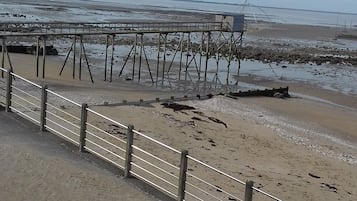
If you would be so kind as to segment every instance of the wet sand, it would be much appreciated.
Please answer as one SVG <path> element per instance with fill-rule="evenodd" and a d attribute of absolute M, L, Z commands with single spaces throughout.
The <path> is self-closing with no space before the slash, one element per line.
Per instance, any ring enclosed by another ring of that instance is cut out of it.
<path fill-rule="evenodd" d="M 357 116 L 356 112 L 324 103 L 303 98 L 295 98 L 286 100 L 271 98 L 241 98 L 237 100 L 219 96 L 209 100 L 199 101 L 189 101 L 181 103 L 196 107 L 197 111 L 202 112 L 203 116 L 187 111 L 183 113 L 165 109 L 158 103 L 141 106 L 91 106 L 92 108 L 125 124 L 134 124 L 137 129 L 179 150 L 187 149 L 191 155 L 204 161 L 211 165 L 227 172 L 242 180 L 252 180 L 264 190 L 286 200 L 354 200 L 356 193 L 357 170 L 356 125 Z M 95 84 L 90 83 L 88 77 L 84 75 L 84 81 L 72 80 L 71 75 L 70 64 L 61 78 L 57 74 L 62 63 L 58 57 L 48 58 L 47 73 L 47 79 L 43 80 L 34 77 L 33 56 L 27 55 L 11 54 L 15 68 L 15 72 L 38 82 L 48 83 L 49 88 L 62 94 L 80 103 L 87 102 L 91 105 L 102 105 L 104 101 L 115 103 L 121 103 L 123 99 L 134 100 L 145 99 L 153 100 L 157 97 L 166 98 L 177 94 L 146 87 L 139 86 L 126 81 L 110 83 L 101 81 L 97 78 Z M 219 119 L 227 124 L 227 128 L 211 121 L 206 117 L 213 117 Z M 343 105 L 343 100 L 350 100 L 348 106 L 353 106 L 354 97 L 340 97 L 338 102 Z M 332 102 L 336 94 L 327 92 L 320 98 L 329 97 Z M 306 94 L 321 97 L 311 90 Z M 309 176 L 309 173 L 320 177 L 319 179 Z M 203 121 L 191 119 L 196 117 Z M 304 84 L 299 92 L 303 92 Z M 338 188 L 336 192 L 331 186 Z M 221 185 L 219 180 L 216 185 Z"/>

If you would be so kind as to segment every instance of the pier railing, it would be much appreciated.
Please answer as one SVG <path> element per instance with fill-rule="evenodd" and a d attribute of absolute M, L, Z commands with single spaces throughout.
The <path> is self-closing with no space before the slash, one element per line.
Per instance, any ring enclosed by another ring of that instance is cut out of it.
<path fill-rule="evenodd" d="M 132 176 L 147 183 L 176 200 L 235 200 L 246 201 L 273 200 L 280 201 L 280 199 L 255 187 L 252 181 L 244 182 L 230 175 L 211 166 L 192 156 L 186 151 L 180 151 L 157 140 L 137 130 L 131 125 L 127 126 L 90 108 L 85 104 L 80 104 L 37 84 L 6 69 L 0 68 L 0 105 L 4 107 L 7 112 L 13 112 L 39 125 L 41 131 L 49 131 L 69 142 L 79 147 L 80 151 L 93 154 L 117 167 L 124 172 L 124 177 Z"/>
<path fill-rule="evenodd" d="M 0 25 L 0 35 L 49 35 L 63 35 L 84 34 L 88 35 L 93 34 L 110 34 L 138 32 L 153 33 L 178 32 L 194 32 L 217 31 L 228 31 L 229 27 L 228 24 L 221 22 L 126 22 L 108 23 L 104 22 L 98 23 L 81 23 L 59 22 L 43 22 L 39 23 L 35 22 L 2 22 Z"/>

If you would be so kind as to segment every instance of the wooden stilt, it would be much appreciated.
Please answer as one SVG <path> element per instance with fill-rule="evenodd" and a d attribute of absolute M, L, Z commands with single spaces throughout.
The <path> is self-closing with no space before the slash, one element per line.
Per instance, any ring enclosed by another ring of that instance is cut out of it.
<path fill-rule="evenodd" d="M 42 78 L 45 78 L 45 74 L 46 62 L 46 37 L 44 37 L 46 36 L 42 37 L 43 47 L 42 67 Z"/>
<path fill-rule="evenodd" d="M 108 80 L 107 79 L 107 68 L 108 54 L 109 40 L 109 35 L 106 36 L 106 41 L 105 56 L 105 64 L 104 77 L 104 81 Z"/>
<path fill-rule="evenodd" d="M 180 43 L 175 50 L 174 55 L 173 53 L 173 57 L 167 71 L 167 74 L 170 72 L 174 62 L 177 54 L 180 49 L 180 45 L 182 41 L 182 37 Z"/>
<path fill-rule="evenodd" d="M 229 52 L 228 58 L 227 73 L 226 81 L 226 85 L 229 86 L 229 80 L 230 72 L 230 68 L 233 57 L 232 53 L 233 54 L 232 48 L 233 44 L 233 38 L 234 36 L 232 31 L 230 38 L 228 42 L 229 42 L 229 50 L 228 54 Z"/>
<path fill-rule="evenodd" d="M 154 83 L 154 82 L 151 70 L 147 56 L 145 49 L 144 47 L 143 50 L 143 51 L 145 58 L 149 73 L 152 83 L 153 85 Z"/>
<path fill-rule="evenodd" d="M 165 33 L 164 38 L 164 50 L 163 61 L 162 76 L 162 86 L 164 85 L 165 75 L 166 59 L 167 43 L 167 33 Z"/>
<path fill-rule="evenodd" d="M 63 65 L 60 71 L 59 75 L 62 75 L 64 68 L 69 58 L 70 53 L 72 52 L 74 43 L 72 42 L 71 46 L 67 54 Z"/>
<path fill-rule="evenodd" d="M 190 35 L 192 34 L 188 33 L 187 44 L 186 58 L 185 73 L 185 81 L 187 81 L 188 72 L 189 62 L 190 45 L 191 41 L 190 40 Z"/>
<path fill-rule="evenodd" d="M 119 76 L 120 77 L 121 76 L 126 65 L 129 59 L 131 54 L 134 49 L 134 47 L 133 45 L 127 56 L 125 60 L 124 59 L 124 63 L 120 71 Z"/>
<path fill-rule="evenodd" d="M 113 34 L 111 39 L 112 41 L 112 48 L 111 57 L 110 72 L 110 80 L 108 81 L 112 82 L 113 72 L 114 59 L 114 55 L 115 47 L 114 49 L 115 41 L 115 34 Z"/>
<path fill-rule="evenodd" d="M 75 79 L 75 75 L 76 61 L 76 46 L 77 40 L 76 42 L 77 38 L 75 34 L 74 36 L 73 43 L 73 62 L 72 71 L 72 75 L 73 79 Z"/>
<path fill-rule="evenodd" d="M 92 83 L 94 83 L 93 77 L 91 71 L 89 63 L 85 49 L 83 42 L 84 41 L 81 41 L 83 50 L 83 55 L 84 55 L 88 70 L 89 75 Z"/>
<path fill-rule="evenodd" d="M 143 34 L 141 34 L 140 37 L 140 46 L 139 61 L 139 67 L 138 80 L 140 83 L 141 77 L 142 60 L 143 46 Z"/>
<path fill-rule="evenodd" d="M 134 80 L 135 76 L 136 59 L 137 49 L 138 36 L 136 33 L 135 37 L 134 46 L 134 54 L 133 58 L 132 71 L 132 80 Z"/>
<path fill-rule="evenodd" d="M 6 46 L 5 42 L 6 44 L 5 39 L 5 38 L 3 35 L 2 40 L 2 62 L 1 67 L 4 68 L 5 66 L 5 52 Z M 1 77 L 4 78 L 4 71 L 1 71 Z"/>
<path fill-rule="evenodd" d="M 205 55 L 206 53 L 205 69 L 204 80 L 205 84 L 207 81 L 207 77 L 208 65 L 210 54 L 210 49 L 209 51 L 211 37 L 211 33 L 209 32 L 208 31 L 207 36 L 206 52 Z"/>
<path fill-rule="evenodd" d="M 204 43 L 204 32 L 202 32 L 201 38 L 201 42 L 199 50 L 199 57 L 200 55 L 199 64 L 198 78 L 198 82 L 200 82 L 201 78 L 201 74 L 202 62 L 202 54 Z"/>
<path fill-rule="evenodd" d="M 184 34 L 183 32 L 181 36 L 180 49 L 180 57 L 179 72 L 179 76 L 178 80 L 181 80 L 182 63 L 183 57 L 183 46 L 184 38 Z"/>
<path fill-rule="evenodd" d="M 159 73 L 160 61 L 160 55 L 161 39 L 161 33 L 159 33 L 158 42 L 158 49 L 157 62 L 156 77 L 156 88 L 158 84 Z"/>
<path fill-rule="evenodd" d="M 8 60 L 8 62 L 10 67 L 10 71 L 13 72 L 13 68 L 9 53 L 5 44 L 5 49 Z"/>
<path fill-rule="evenodd" d="M 39 56 L 40 52 L 39 54 L 40 48 L 40 37 L 37 37 L 36 48 L 36 77 L 40 76 L 39 75 Z"/>
<path fill-rule="evenodd" d="M 83 54 L 82 56 L 83 52 L 82 54 L 83 46 L 83 35 L 78 36 L 80 37 L 80 43 L 79 58 L 79 73 L 78 71 L 79 75 L 79 80 L 81 80 L 82 74 L 82 60 Z"/>

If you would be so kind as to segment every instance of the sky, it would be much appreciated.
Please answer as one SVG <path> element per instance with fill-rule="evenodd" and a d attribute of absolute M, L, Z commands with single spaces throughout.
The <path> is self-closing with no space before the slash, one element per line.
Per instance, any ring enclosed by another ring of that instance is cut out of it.
<path fill-rule="evenodd" d="M 247 0 L 249 4 L 261 6 L 278 7 L 298 9 L 316 10 L 321 11 L 343 12 L 344 13 L 353 13 L 357 14 L 357 0 Z M 244 3 L 246 0 L 204 0 L 202 1 L 213 2 L 238 3 L 239 4 Z"/>

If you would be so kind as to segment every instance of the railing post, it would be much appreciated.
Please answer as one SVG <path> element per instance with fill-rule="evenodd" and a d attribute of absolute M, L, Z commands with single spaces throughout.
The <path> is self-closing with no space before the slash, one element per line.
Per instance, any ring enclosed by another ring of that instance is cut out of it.
<path fill-rule="evenodd" d="M 185 150 L 181 152 L 180 169 L 179 181 L 178 192 L 178 201 L 181 201 L 185 200 L 185 196 L 186 180 L 187 164 L 188 160 L 187 156 L 189 151 Z"/>
<path fill-rule="evenodd" d="M 12 73 L 11 75 L 12 71 L 11 70 L 7 70 L 7 74 L 6 89 L 6 109 L 5 107 L 6 112 L 11 112 L 10 105 L 11 107 L 11 100 L 12 96 L 11 98 L 12 86 L 12 82 L 13 78 L 12 77 Z"/>
<path fill-rule="evenodd" d="M 126 154 L 125 163 L 124 177 L 126 178 L 130 177 L 131 164 L 132 160 L 132 154 L 133 136 L 133 131 L 134 127 L 133 125 L 129 125 L 128 127 L 127 134 Z"/>
<path fill-rule="evenodd" d="M 88 111 L 87 112 L 88 105 L 86 104 L 82 104 L 81 111 L 81 117 L 80 134 L 80 141 L 79 150 L 80 152 L 84 152 L 85 150 L 85 146 L 86 130 L 87 117 Z"/>
<path fill-rule="evenodd" d="M 247 181 L 245 187 L 245 197 L 244 201 L 252 201 L 253 199 L 253 188 L 254 182 L 252 181 Z"/>
<path fill-rule="evenodd" d="M 41 94 L 41 103 L 40 110 L 41 108 L 40 117 L 40 131 L 45 131 L 46 119 L 47 102 L 47 87 L 48 89 L 47 85 L 43 86 L 42 85 Z"/>

